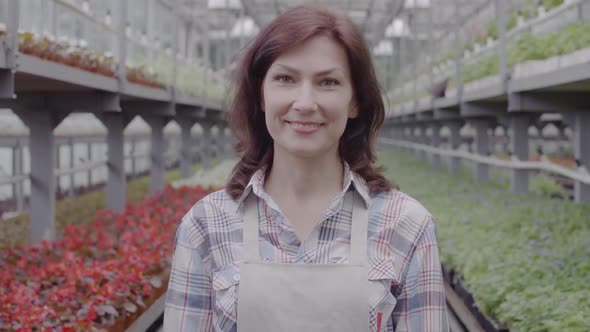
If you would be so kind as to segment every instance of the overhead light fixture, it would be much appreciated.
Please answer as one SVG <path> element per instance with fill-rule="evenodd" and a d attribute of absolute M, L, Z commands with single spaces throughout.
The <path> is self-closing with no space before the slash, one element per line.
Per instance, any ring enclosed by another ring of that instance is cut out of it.
<path fill-rule="evenodd" d="M 208 8 L 211 9 L 240 9 L 242 8 L 241 1 L 239 0 L 208 0 Z"/>
<path fill-rule="evenodd" d="M 407 8 L 426 8 L 430 7 L 431 0 L 405 0 L 404 7 Z"/>
<path fill-rule="evenodd" d="M 259 29 L 254 20 L 250 17 L 247 16 L 237 20 L 235 24 L 231 30 L 230 35 L 231 37 L 238 38 L 242 36 L 247 37 L 253 36 L 258 33 Z"/>
<path fill-rule="evenodd" d="M 402 19 L 398 18 L 395 18 L 390 25 L 386 28 L 385 35 L 388 38 L 407 36 L 410 34 L 409 28 Z"/>
<path fill-rule="evenodd" d="M 394 48 L 392 42 L 388 40 L 381 40 L 377 46 L 373 49 L 373 54 L 376 56 L 385 56 L 392 55 L 394 51 Z"/>

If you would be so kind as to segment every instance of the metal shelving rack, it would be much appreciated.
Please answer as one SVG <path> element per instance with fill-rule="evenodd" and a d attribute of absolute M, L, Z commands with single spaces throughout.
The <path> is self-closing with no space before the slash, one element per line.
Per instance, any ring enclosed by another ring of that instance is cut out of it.
<path fill-rule="evenodd" d="M 151 151 L 149 156 L 151 163 L 151 187 L 153 192 L 163 188 L 166 159 L 163 129 L 172 119 L 180 125 L 182 138 L 181 171 L 183 177 L 189 177 L 192 166 L 191 157 L 194 144 L 190 131 L 194 124 L 199 123 L 203 129 L 204 157 L 205 168 L 210 162 L 209 154 L 214 148 L 206 145 L 224 141 L 210 138 L 212 130 L 225 134 L 227 126 L 221 101 L 208 98 L 207 90 L 197 91 L 191 95 L 180 95 L 176 80 L 177 64 L 182 57 L 179 52 L 182 48 L 187 56 L 196 44 L 180 45 L 178 35 L 181 23 L 187 21 L 179 7 L 180 2 L 157 0 L 144 1 L 153 12 L 155 4 L 168 9 L 174 23 L 174 33 L 163 47 L 167 47 L 172 59 L 172 83 L 161 89 L 132 83 L 127 80 L 127 48 L 131 37 L 127 1 L 114 1 L 112 24 L 107 26 L 96 19 L 88 9 L 86 3 L 81 6 L 79 1 L 52 0 L 40 2 L 33 0 L 21 1 L 4 1 L 1 22 L 5 22 L 6 33 L 0 36 L 0 107 L 11 109 L 25 124 L 30 130 L 29 144 L 31 167 L 31 174 L 1 179 L 2 183 L 31 180 L 30 210 L 31 231 L 30 240 L 32 244 L 55 238 L 55 204 L 56 172 L 50 165 L 55 165 L 56 140 L 53 131 L 71 112 L 82 112 L 93 113 L 107 128 L 108 161 L 107 202 L 110 209 L 121 211 L 125 206 L 125 180 L 124 129 L 135 116 L 141 116 L 151 127 Z M 118 64 L 113 78 L 19 52 L 19 33 L 24 25 L 36 23 L 19 22 L 21 5 L 38 4 L 48 15 L 42 19 L 46 33 L 56 32 L 62 22 L 58 15 L 60 10 L 80 18 L 80 22 L 89 23 L 98 26 L 108 37 L 110 48 Z M 190 30 L 184 29 L 185 40 L 206 44 L 208 40 L 200 40 L 190 37 Z M 153 20 L 155 13 L 147 15 Z M 208 82 L 206 73 L 203 81 Z"/>
<path fill-rule="evenodd" d="M 460 50 L 460 42 L 467 39 L 460 19 L 448 32 L 454 40 L 455 55 L 446 68 L 454 66 L 447 78 L 455 81 L 456 86 L 446 88 L 447 94 L 443 97 L 430 94 L 420 98 L 416 93 L 416 89 L 403 101 L 392 106 L 388 112 L 383 136 L 410 150 L 418 150 L 424 159 L 429 154 L 435 167 L 441 168 L 441 155 L 449 156 L 451 173 L 459 172 L 462 158 L 475 161 L 474 175 L 479 184 L 490 181 L 489 166 L 511 169 L 512 191 L 520 193 L 528 191 L 530 172 L 541 170 L 566 176 L 575 181 L 574 195 L 576 202 L 590 204 L 590 185 L 587 168 L 590 163 L 590 101 L 588 93 L 590 89 L 590 48 L 579 50 L 572 55 L 568 54 L 546 60 L 509 66 L 508 53 L 510 42 L 525 32 L 541 35 L 571 23 L 589 24 L 590 20 L 590 2 L 583 0 L 567 0 L 557 7 L 508 31 L 505 24 L 510 10 L 515 3 L 504 0 L 496 0 L 483 3 L 476 15 L 487 8 L 499 26 L 497 41 L 470 55 L 470 61 L 479 54 L 490 52 L 497 54 L 499 64 L 498 73 L 466 84 L 460 83 L 466 60 Z M 547 114 L 559 114 L 557 122 L 560 128 L 570 127 L 574 134 L 573 141 L 576 169 L 566 169 L 545 161 L 539 164 L 529 163 L 529 126 L 543 126 L 539 118 Z M 504 161 L 490 157 L 490 131 L 500 127 L 510 134 L 510 160 Z M 461 131 L 466 125 L 472 128 L 475 138 L 475 153 L 469 154 L 458 151 L 461 144 Z M 398 78 L 397 90 L 390 94 L 396 96 L 404 95 L 404 90 L 418 80 L 406 82 Z M 448 134 L 449 148 L 441 149 L 441 135 L 444 129 Z M 433 67 L 434 56 L 425 61 L 432 66 L 426 70 L 428 76 L 434 75 Z M 413 65 L 403 73 L 413 73 L 412 77 L 420 76 Z M 434 85 L 422 84 L 423 89 L 430 90 Z M 413 36 L 407 36 L 406 40 L 412 40 Z M 400 53 L 409 52 L 402 49 Z M 514 75 L 516 70 L 520 75 Z"/>

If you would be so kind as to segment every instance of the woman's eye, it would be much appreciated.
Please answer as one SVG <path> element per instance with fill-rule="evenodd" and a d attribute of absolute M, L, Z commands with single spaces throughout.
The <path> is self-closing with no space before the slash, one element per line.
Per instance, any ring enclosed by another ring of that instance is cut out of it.
<path fill-rule="evenodd" d="M 291 83 L 293 80 L 292 81 L 291 77 L 284 75 L 277 75 L 275 78 L 276 81 L 283 83 Z"/>
<path fill-rule="evenodd" d="M 322 81 L 322 85 L 327 86 L 334 86 L 339 84 L 340 83 L 336 80 L 332 79 L 327 79 Z"/>

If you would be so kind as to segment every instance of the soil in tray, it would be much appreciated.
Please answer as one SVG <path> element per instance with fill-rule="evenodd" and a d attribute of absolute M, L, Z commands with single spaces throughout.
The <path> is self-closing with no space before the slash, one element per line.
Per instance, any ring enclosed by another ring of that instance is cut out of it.
<path fill-rule="evenodd" d="M 503 326 L 495 320 L 489 317 L 482 312 L 476 304 L 473 296 L 464 285 L 461 277 L 455 271 L 447 269 L 443 265 L 443 275 L 449 284 L 462 300 L 471 313 L 477 320 L 481 327 L 483 327 L 486 332 L 510 332 L 507 328 Z"/>

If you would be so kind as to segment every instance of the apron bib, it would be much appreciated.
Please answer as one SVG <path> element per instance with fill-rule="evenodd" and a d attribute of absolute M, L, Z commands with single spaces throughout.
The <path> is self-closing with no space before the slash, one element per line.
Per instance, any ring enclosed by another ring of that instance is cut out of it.
<path fill-rule="evenodd" d="M 351 235 L 350 258 L 348 264 L 287 264 L 262 262 L 259 253 L 259 238 L 257 197 L 251 194 L 246 202 L 244 217 L 244 259 L 240 265 L 240 285 L 238 293 L 237 332 L 244 332 L 361 332 L 369 330 L 368 280 L 368 269 L 366 249 L 368 216 L 360 196 L 351 191 L 346 194 L 345 204 L 353 204 Z"/>

